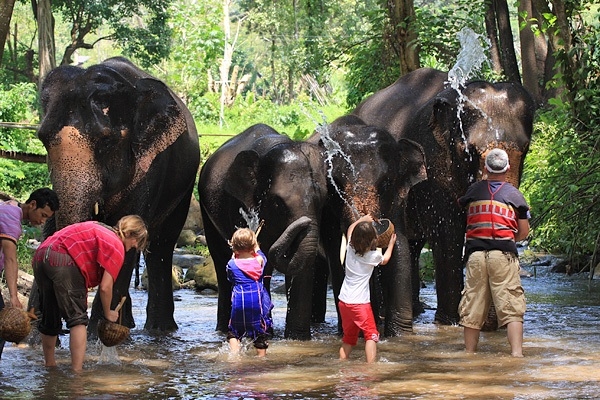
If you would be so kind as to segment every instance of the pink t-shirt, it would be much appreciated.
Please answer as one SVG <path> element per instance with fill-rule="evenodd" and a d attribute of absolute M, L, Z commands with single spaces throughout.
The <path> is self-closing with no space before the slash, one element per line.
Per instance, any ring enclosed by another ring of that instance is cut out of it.
<path fill-rule="evenodd" d="M 52 246 L 53 250 L 70 255 L 83 274 L 88 288 L 98 286 L 102 278 L 103 272 L 107 271 L 115 281 L 123 265 L 125 252 L 123 242 L 113 230 L 94 221 L 88 221 L 70 225 L 57 232 L 45 240 L 38 250 Z"/>
<path fill-rule="evenodd" d="M 16 244 L 22 234 L 22 228 L 21 221 L 23 216 L 21 208 L 14 201 L 0 202 L 0 240 L 10 240 Z M 0 271 L 4 270 L 4 254 L 0 245 Z"/>

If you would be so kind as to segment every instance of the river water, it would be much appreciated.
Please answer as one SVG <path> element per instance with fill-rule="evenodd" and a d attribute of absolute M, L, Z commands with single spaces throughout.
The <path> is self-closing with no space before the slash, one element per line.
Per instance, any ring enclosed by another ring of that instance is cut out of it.
<path fill-rule="evenodd" d="M 257 359 L 251 346 L 241 356 L 231 357 L 223 336 L 215 332 L 217 296 L 212 293 L 198 293 L 192 290 L 176 291 L 176 317 L 180 330 L 165 336 L 151 336 L 142 331 L 145 315 L 146 292 L 131 289 L 137 327 L 132 330 L 131 341 L 109 349 L 96 342 L 89 344 L 83 373 L 73 374 L 70 370 L 70 357 L 67 348 L 57 349 L 58 367 L 51 369 L 43 367 L 41 347 L 7 345 L 0 363 L 0 398 L 23 399 L 253 399 L 334 399 L 585 399 L 600 398 L 600 281 L 589 282 L 584 276 L 568 276 L 553 274 L 538 267 L 536 277 L 522 279 L 528 302 L 524 332 L 524 359 L 510 358 L 505 330 L 483 333 L 478 354 L 468 355 L 463 352 L 462 329 L 456 326 L 439 326 L 432 323 L 434 311 L 429 309 L 414 322 L 414 333 L 394 338 L 384 338 L 378 345 L 379 362 L 372 364 L 364 363 L 364 342 L 360 341 L 349 362 L 338 361 L 339 337 L 335 336 L 336 322 L 335 309 L 330 295 L 327 322 L 315 326 L 314 340 L 307 342 L 283 340 L 282 336 L 285 313 L 285 296 L 274 293 L 275 336 L 264 359 Z M 435 308 L 435 293 L 430 284 L 421 298 Z M 61 337 L 64 344 L 68 343 L 68 337 Z"/>

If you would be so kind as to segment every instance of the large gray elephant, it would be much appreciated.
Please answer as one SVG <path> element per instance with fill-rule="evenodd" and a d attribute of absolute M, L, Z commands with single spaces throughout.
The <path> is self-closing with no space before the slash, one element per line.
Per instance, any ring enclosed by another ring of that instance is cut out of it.
<path fill-rule="evenodd" d="M 127 59 L 116 57 L 85 69 L 72 66 L 62 66 L 52 70 L 44 80 L 41 89 L 43 116 L 38 134 L 48 153 L 48 163 L 52 184 L 61 202 L 61 208 L 56 214 L 54 228 L 58 229 L 80 221 L 95 220 L 114 225 L 121 216 L 138 213 L 145 221 L 149 230 L 149 248 L 145 256 L 148 273 L 148 298 L 145 330 L 172 331 L 178 328 L 173 316 L 174 308 L 171 278 L 173 249 L 187 215 L 200 159 L 198 137 L 192 117 L 185 105 L 165 84 L 139 69 Z M 124 310 L 123 324 L 131 327 L 135 326 L 128 294 L 133 269 L 138 257 L 132 249 L 126 256 L 126 261 L 114 287 L 113 308 L 122 296 L 128 297 Z M 93 303 L 89 332 L 94 332 L 98 318 L 102 313 L 98 296 Z"/>
<path fill-rule="evenodd" d="M 472 81 L 456 90 L 447 86 L 448 74 L 434 69 L 423 68 L 403 76 L 391 85 L 373 94 L 356 107 L 353 113 L 368 123 L 387 129 L 397 139 L 411 139 L 421 144 L 426 154 L 428 179 L 415 186 L 410 192 L 408 200 L 409 232 L 413 270 L 413 298 L 416 312 L 422 311 L 419 301 L 418 258 L 423 247 L 427 241 L 433 252 L 438 303 L 435 320 L 444 324 L 458 323 L 458 306 L 463 285 L 463 265 L 462 258 L 466 220 L 465 213 L 457 204 L 457 198 L 464 194 L 469 185 L 483 176 L 483 162 L 488 151 L 495 147 L 503 148 L 509 154 L 511 168 L 507 180 L 518 187 L 525 158 L 531 138 L 535 106 L 531 97 L 521 85 L 514 83 L 490 83 L 482 81 Z"/>
<path fill-rule="evenodd" d="M 258 236 L 259 245 L 268 257 L 266 276 L 270 276 L 274 268 L 285 274 L 288 301 L 285 334 L 287 338 L 307 340 L 311 337 L 310 329 L 312 309 L 310 295 L 313 291 L 314 260 L 319 250 L 319 223 L 327 195 L 327 186 L 324 163 L 319 148 L 312 144 L 294 141 L 262 123 L 251 127 L 226 142 L 207 159 L 201 170 L 198 184 L 199 199 L 208 247 L 215 265 L 219 290 L 217 318 L 217 330 L 226 332 L 231 310 L 231 285 L 227 280 L 225 267 L 232 254 L 228 242 L 237 227 L 249 227 L 255 231 L 262 222 Z M 270 289 L 270 280 L 266 279 L 264 284 Z"/>
<path fill-rule="evenodd" d="M 331 271 L 331 278 L 336 304 L 344 275 L 340 257 L 341 240 L 350 224 L 363 215 L 370 214 L 377 218 L 386 218 L 392 220 L 397 235 L 397 239 L 391 260 L 377 271 L 381 290 L 372 291 L 373 305 L 384 307 L 374 311 L 385 318 L 384 336 L 396 336 L 402 331 L 412 331 L 412 303 L 409 249 L 405 234 L 405 207 L 408 194 L 414 185 L 426 178 L 424 152 L 420 145 L 408 139 L 395 140 L 385 129 L 367 125 L 356 116 L 348 115 L 337 119 L 329 125 L 321 127 L 308 141 L 317 144 L 323 148 L 328 166 L 329 197 L 321 221 L 321 237 L 324 244 L 325 258 Z"/>

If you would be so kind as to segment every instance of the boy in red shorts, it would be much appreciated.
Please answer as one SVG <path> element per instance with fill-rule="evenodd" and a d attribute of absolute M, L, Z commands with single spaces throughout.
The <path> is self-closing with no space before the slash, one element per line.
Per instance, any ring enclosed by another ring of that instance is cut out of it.
<path fill-rule="evenodd" d="M 386 250 L 384 254 L 376 248 L 377 234 L 372 224 L 373 220 L 372 216 L 365 215 L 349 226 L 346 236 L 349 242 L 346 252 L 345 267 L 345 276 L 340 293 L 338 306 L 342 322 L 343 334 L 342 345 L 339 351 L 340 359 L 348 359 L 353 347 L 357 344 L 359 332 L 362 331 L 365 339 L 365 351 L 367 364 L 375 361 L 377 351 L 376 346 L 379 336 L 370 302 L 369 280 L 374 269 L 377 265 L 385 265 L 390 260 L 397 234 L 392 234 Z"/>

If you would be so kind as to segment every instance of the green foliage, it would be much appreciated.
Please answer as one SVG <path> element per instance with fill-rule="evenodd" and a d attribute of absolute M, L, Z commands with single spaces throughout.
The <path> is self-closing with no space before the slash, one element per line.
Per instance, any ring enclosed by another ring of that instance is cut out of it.
<path fill-rule="evenodd" d="M 49 180 L 47 166 L 43 164 L 27 163 L 4 159 L 0 159 L 0 191 L 6 192 L 19 199 L 26 199 L 31 191 L 41 186 L 49 186 Z M 32 124 L 37 123 L 39 118 L 36 110 L 37 100 L 36 85 L 29 83 L 20 83 L 9 86 L 6 90 L 0 91 L 0 121 Z M 38 140 L 34 130 L 26 129 L 0 128 L 0 149 L 7 151 L 24 152 L 42 155 L 46 153 L 42 143 Z"/>
<path fill-rule="evenodd" d="M 164 58 L 168 56 L 170 49 L 170 29 L 167 24 L 169 1 L 165 0 L 100 0 L 96 1 L 74 0 L 53 0 L 52 5 L 53 13 L 59 13 L 70 28 L 70 41 L 67 45 L 87 49 L 92 48 L 94 40 L 109 39 L 114 40 L 123 50 L 123 54 L 131 57 L 135 56 L 136 61 L 146 68 Z"/>
<path fill-rule="evenodd" d="M 452 68 L 460 51 L 460 44 L 457 38 L 457 33 L 462 29 L 467 27 L 478 33 L 483 33 L 484 0 L 459 0 L 451 2 L 440 0 L 438 1 L 422 1 L 415 7 L 416 21 L 415 27 L 417 30 L 420 49 L 421 65 L 448 71 Z"/>
<path fill-rule="evenodd" d="M 244 96 L 238 96 L 232 106 L 225 109 L 225 126 L 222 130 L 217 127 L 218 114 L 212 114 L 213 110 L 218 113 L 218 94 L 208 93 L 199 99 L 192 99 L 189 107 L 195 119 L 201 140 L 201 147 L 207 142 L 206 154 L 210 153 L 228 138 L 243 131 L 254 124 L 261 123 L 269 125 L 280 133 L 286 134 L 296 140 L 301 140 L 312 134 L 318 125 L 327 122 L 331 122 L 345 112 L 343 106 L 334 104 L 323 106 L 305 96 L 301 96 L 289 104 L 277 105 L 264 98 L 256 98 L 252 92 Z M 218 137 L 206 136 L 202 135 L 227 135 Z M 202 117 L 202 115 L 210 115 L 208 119 Z"/>
<path fill-rule="evenodd" d="M 23 226 L 23 233 L 19 240 L 17 244 L 17 262 L 20 269 L 30 274 L 33 274 L 31 262 L 35 249 L 28 244 L 29 240 L 34 239 L 40 242 L 42 238 L 42 234 L 40 229 L 36 227 L 27 226 Z"/>
<path fill-rule="evenodd" d="M 597 49 L 600 38 L 600 25 L 596 21 L 590 25 L 582 24 L 579 30 L 574 30 L 573 48 L 569 54 L 557 54 L 564 64 L 570 57 L 571 76 L 555 75 L 555 86 L 569 88 L 569 99 L 551 98 L 549 107 L 539 113 L 531 148 L 526 160 L 522 188 L 529 197 L 532 208 L 533 246 L 570 255 L 592 253 L 599 244 L 600 220 L 600 120 L 600 54 Z"/>

